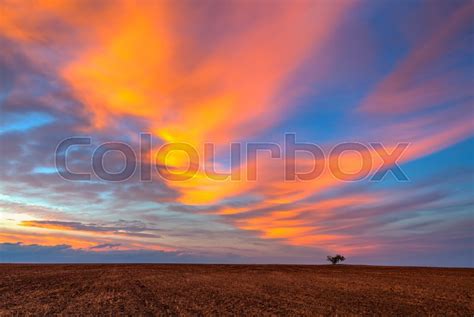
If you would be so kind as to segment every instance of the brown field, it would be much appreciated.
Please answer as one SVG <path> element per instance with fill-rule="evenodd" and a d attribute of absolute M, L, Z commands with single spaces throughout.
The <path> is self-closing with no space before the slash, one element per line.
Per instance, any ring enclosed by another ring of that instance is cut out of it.
<path fill-rule="evenodd" d="M 271 315 L 346 315 L 350 314 L 405 315 L 440 315 L 473 316 L 474 269 L 417 268 L 358 266 L 215 265 L 155 265 L 151 264 L 123 265 L 9 265 L 0 265 L 0 315 L 25 314 L 43 315 L 47 314 L 86 315 L 181 315 L 185 316 L 208 315 L 250 315 L 254 316 Z"/>

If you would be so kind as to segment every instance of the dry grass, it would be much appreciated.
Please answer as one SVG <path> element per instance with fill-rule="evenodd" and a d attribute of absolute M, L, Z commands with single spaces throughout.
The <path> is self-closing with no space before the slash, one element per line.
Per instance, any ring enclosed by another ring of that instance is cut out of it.
<path fill-rule="evenodd" d="M 350 314 L 405 315 L 440 315 L 473 316 L 474 269 L 416 268 L 355 266 L 199 265 L 0 265 L 0 315 L 23 314 L 43 315 L 48 314 L 99 315 L 182 315 L 186 316 L 207 315 L 251 315 L 255 316 L 270 315 L 346 315 Z"/>

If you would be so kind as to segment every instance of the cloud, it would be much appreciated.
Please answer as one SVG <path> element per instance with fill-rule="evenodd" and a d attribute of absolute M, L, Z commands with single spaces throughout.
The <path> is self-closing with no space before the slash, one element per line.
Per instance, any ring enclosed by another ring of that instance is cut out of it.
<path fill-rule="evenodd" d="M 108 243 L 104 244 L 100 244 L 92 247 L 89 249 L 112 249 L 121 246 L 121 244 L 119 243 Z"/>
<path fill-rule="evenodd" d="M 370 129 L 366 129 L 364 139 L 376 140 L 383 143 L 390 154 L 398 142 L 409 142 L 409 146 L 398 162 L 402 164 L 428 155 L 453 145 L 473 135 L 470 113 L 472 106 L 472 95 L 470 87 L 471 62 L 467 67 L 455 62 L 450 55 L 465 57 L 469 52 L 465 45 L 464 35 L 471 25 L 471 18 L 474 6 L 470 3 L 453 10 L 446 20 L 441 21 L 426 39 L 419 39 L 418 43 L 396 68 L 381 81 L 363 102 L 359 110 L 363 113 L 362 124 L 370 124 Z M 348 185 L 336 179 L 327 171 L 315 180 L 308 182 L 284 182 L 281 173 L 278 178 L 275 174 L 284 170 L 283 163 L 266 159 L 259 169 L 260 178 L 246 188 L 244 192 L 260 196 L 259 200 L 244 207 L 224 209 L 223 214 L 242 214 L 242 218 L 232 222 L 240 228 L 261 229 L 264 238 L 280 236 L 290 243 L 309 245 L 313 244 L 342 246 L 346 241 L 351 239 L 351 235 L 329 234 L 321 227 L 320 222 L 310 223 L 297 217 L 300 213 L 313 207 L 315 215 L 326 214 L 318 211 L 318 201 L 306 207 L 305 199 Z M 371 209 L 374 213 L 359 214 L 359 208 L 349 209 L 346 214 L 341 215 L 335 210 L 330 212 L 335 217 L 348 217 L 354 220 L 352 214 L 360 215 L 361 225 L 370 223 L 372 219 L 390 214 L 392 210 L 412 210 L 418 206 L 412 204 L 408 198 L 401 197 L 392 209 L 391 205 L 370 207 L 374 200 L 356 203 L 365 208 Z M 360 160 L 353 156 L 347 156 L 338 161 L 343 169 L 357 169 Z M 366 172 L 371 175 L 382 165 L 377 152 L 371 150 L 367 152 L 373 163 Z M 433 200 L 445 198 L 433 193 L 425 197 Z M 298 160 L 298 166 L 305 166 L 305 160 Z M 441 60 L 451 62 L 437 64 Z M 282 202 L 289 205 L 282 207 Z M 450 45 L 455 41 L 454 48 Z"/>
<path fill-rule="evenodd" d="M 345 12 L 354 4 L 351 0 L 329 5 L 326 1 L 304 2 L 287 5 L 280 4 L 269 7 L 263 4 L 252 4 L 252 11 L 256 16 L 249 20 L 247 3 L 231 2 L 218 6 L 220 14 L 210 10 L 196 10 L 189 4 L 177 5 L 171 2 L 150 3 L 138 5 L 128 1 L 121 1 L 113 6 L 102 5 L 100 21 L 94 12 L 95 6 L 90 3 L 73 2 L 67 5 L 55 5 L 39 2 L 34 6 L 35 16 L 26 24 L 19 24 L 19 20 L 28 20 L 29 12 L 21 3 L 6 4 L 7 17 L 4 35 L 19 42 L 28 49 L 41 43 L 41 39 L 47 38 L 48 45 L 39 45 L 47 49 L 54 46 L 62 62 L 53 61 L 40 54 L 33 56 L 56 74 L 81 105 L 79 114 L 89 116 L 93 128 L 88 131 L 101 131 L 115 128 L 122 118 L 141 118 L 143 131 L 149 131 L 164 141 L 186 142 L 200 149 L 204 141 L 225 144 L 261 133 L 281 119 L 292 98 L 283 92 L 309 57 L 314 57 L 332 33 Z M 211 204 L 240 191 L 247 184 L 215 184 L 201 174 L 188 182 L 168 182 L 168 186 L 182 194 L 178 200 L 186 204 Z M 48 25 L 62 25 L 77 38 L 76 46 Z M 188 32 L 198 35 L 209 31 L 208 22 L 212 17 L 218 27 L 204 37 L 189 36 Z M 75 54 L 68 54 L 73 46 Z M 175 164 L 183 166 L 179 159 Z"/>
<path fill-rule="evenodd" d="M 465 100 L 472 97 L 472 91 L 470 81 L 470 73 L 472 73 L 472 67 L 458 67 L 454 59 L 443 59 L 446 55 L 463 56 L 465 49 L 462 44 L 463 39 L 458 36 L 472 27 L 472 16 L 474 12 L 474 6 L 472 2 L 467 1 L 464 5 L 448 15 L 432 33 L 425 39 L 420 40 L 418 44 L 377 87 L 374 92 L 363 103 L 362 110 L 369 112 L 388 114 L 412 112 L 425 108 Z M 446 66 L 446 60 L 451 62 Z"/>
<path fill-rule="evenodd" d="M 197 252 L 153 250 L 143 250 L 139 249 L 131 250 L 101 250 L 75 249 L 68 245 L 57 245 L 47 246 L 35 244 L 25 244 L 18 242 L 16 243 L 0 243 L 0 263 L 220 263 L 224 264 L 229 263 L 299 263 L 313 263 L 316 261 L 324 261 L 324 254 L 319 251 L 308 255 L 300 256 L 296 259 L 295 254 L 304 254 L 304 252 L 295 252 L 295 250 L 285 250 L 279 255 L 261 256 L 263 255 L 243 256 L 233 252 L 217 253 L 212 253 L 203 251 Z"/>
<path fill-rule="evenodd" d="M 160 238 L 160 235 L 146 231 L 157 231 L 157 229 L 147 228 L 143 223 L 137 222 L 118 221 L 118 222 L 106 225 L 90 224 L 85 224 L 78 222 L 52 221 L 40 221 L 32 220 L 30 221 L 22 221 L 19 225 L 27 227 L 33 227 L 66 231 L 83 231 L 101 234 L 101 233 L 105 234 L 122 235 L 134 237 L 151 238 Z"/>
<path fill-rule="evenodd" d="M 258 253 L 277 258 L 285 251 L 297 257 L 316 248 L 364 254 L 395 250 L 397 241 L 426 245 L 429 234 L 450 236 L 445 227 L 455 222 L 464 235 L 465 227 L 460 226 L 471 203 L 447 188 L 411 186 L 402 191 L 390 186 L 381 190 L 364 181 L 354 186 L 336 179 L 326 170 L 316 181 L 284 182 L 285 162 L 259 155 L 257 181 L 212 181 L 201 171 L 187 182 L 173 182 L 154 177 L 152 183 L 139 182 L 137 175 L 122 183 L 92 182 L 66 182 L 54 173 L 37 172 L 54 168 L 54 149 L 61 140 L 72 135 L 91 135 L 95 144 L 117 139 L 137 146 L 139 132 L 151 131 L 158 146 L 167 141 L 181 141 L 195 146 L 202 155 L 202 142 L 215 141 L 217 169 L 242 169 L 243 174 L 258 164 L 255 160 L 231 167 L 224 155 L 230 141 L 253 141 L 276 134 L 280 124 L 285 130 L 302 129 L 303 139 L 310 139 L 331 122 L 338 122 L 342 135 L 323 141 L 325 149 L 344 141 L 383 142 L 390 152 L 399 141 L 411 144 L 398 163 L 407 164 L 449 147 L 473 135 L 471 121 L 472 95 L 470 89 L 472 63 L 464 63 L 472 50 L 466 43 L 473 7 L 472 3 L 426 5 L 392 12 L 378 11 L 383 5 L 358 7 L 353 1 L 340 1 L 336 4 L 323 1 L 265 4 L 205 1 L 198 9 L 193 4 L 165 1 L 137 4 L 131 1 L 71 1 L 67 3 L 36 1 L 32 4 L 8 0 L 0 4 L 4 19 L 0 20 L 0 100 L 5 129 L 0 129 L 1 163 L 1 241 L 33 243 L 53 248 L 58 243 L 72 246 L 49 249 L 57 253 L 94 255 L 86 252 L 118 252 L 117 258 L 133 250 L 214 250 L 222 253 L 229 249 L 245 255 Z M 71 153 L 70 167 L 77 171 L 90 171 L 91 147 Z M 359 161 L 354 155 L 346 155 L 339 162 L 344 169 L 357 169 Z M 396 30 L 408 38 L 391 37 L 390 44 L 369 42 Z M 376 150 L 368 150 L 375 164 L 366 171 L 371 176 L 381 163 Z M 348 82 L 344 66 L 354 64 L 361 71 Z M 298 169 L 312 168 L 312 161 L 297 155 Z M 383 27 L 360 27 L 361 21 L 378 21 L 384 19 Z M 463 182 L 443 178 L 433 181 L 454 187 Z M 330 82 L 339 89 L 322 98 Z M 180 158 L 171 159 L 176 168 L 186 164 Z M 459 157 L 440 165 L 449 170 Z M 402 23 L 414 12 L 416 24 Z M 308 100 L 299 100 L 303 93 L 316 94 Z M 112 167 L 121 167 L 117 158 L 108 161 Z M 351 95 L 353 85 L 359 89 L 356 99 Z M 442 249 L 447 247 L 441 239 L 435 241 Z M 400 239 L 401 233 L 414 239 Z M 453 212 L 442 217 L 441 210 Z M 427 231 L 426 237 L 414 234 Z"/>
<path fill-rule="evenodd" d="M 219 261 L 219 258 L 214 258 L 178 252 L 171 252 L 155 250 L 134 250 L 120 251 L 108 250 L 99 252 L 95 251 L 89 251 L 85 249 L 74 249 L 68 245 L 42 246 L 44 245 L 28 245 L 20 243 L 0 243 L 0 262 L 3 263 L 101 263 L 206 263 Z"/>

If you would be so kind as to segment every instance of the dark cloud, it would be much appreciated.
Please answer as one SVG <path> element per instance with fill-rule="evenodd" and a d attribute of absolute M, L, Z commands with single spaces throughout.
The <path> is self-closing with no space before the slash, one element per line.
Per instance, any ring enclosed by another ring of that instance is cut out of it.
<path fill-rule="evenodd" d="M 106 243 L 104 244 L 100 244 L 89 248 L 92 249 L 112 249 L 121 246 L 121 244 L 119 243 Z"/>
<path fill-rule="evenodd" d="M 239 259 L 237 255 L 226 257 L 209 257 L 180 252 L 175 252 L 148 250 L 128 250 L 124 251 L 120 250 L 94 251 L 79 249 L 74 249 L 67 245 L 46 246 L 40 245 L 27 245 L 20 243 L 2 243 L 0 246 L 0 263 L 204 263 L 233 262 Z"/>
<path fill-rule="evenodd" d="M 324 263 L 325 259 L 325 252 L 301 252 L 308 249 L 301 247 L 292 248 L 283 246 L 281 249 L 285 255 L 270 255 L 244 256 L 231 252 L 221 252 L 214 254 L 202 251 L 197 252 L 181 251 L 142 250 L 114 250 L 100 247 L 101 251 L 86 249 L 74 249 L 68 245 L 62 245 L 48 246 L 33 244 L 29 245 L 18 242 L 19 243 L 0 243 L 0 263 L 220 263 L 224 264 L 243 263 L 251 264 L 266 263 L 284 263 L 293 264 L 302 263 L 306 264 L 317 263 Z M 306 256 L 301 256 L 301 254 L 306 254 Z M 238 252 L 242 250 L 235 250 Z"/>

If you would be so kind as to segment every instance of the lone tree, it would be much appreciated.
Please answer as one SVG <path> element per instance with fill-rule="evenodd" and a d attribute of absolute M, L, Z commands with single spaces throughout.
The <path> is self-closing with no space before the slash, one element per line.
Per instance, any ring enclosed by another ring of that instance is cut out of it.
<path fill-rule="evenodd" d="M 331 262 L 334 265 L 345 260 L 345 257 L 341 255 L 337 254 L 336 256 L 327 256 L 327 261 Z"/>

